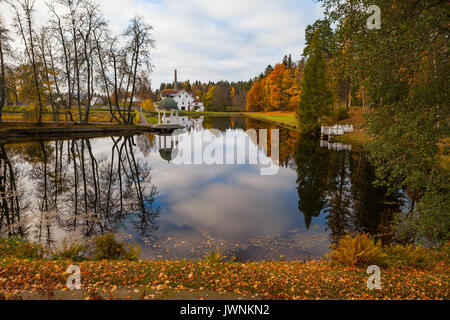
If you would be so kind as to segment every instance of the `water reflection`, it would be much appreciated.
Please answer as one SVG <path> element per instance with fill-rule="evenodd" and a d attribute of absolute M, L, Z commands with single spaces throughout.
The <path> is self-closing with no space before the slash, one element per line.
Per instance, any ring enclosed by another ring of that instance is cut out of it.
<path fill-rule="evenodd" d="M 1 236 L 22 236 L 55 248 L 65 237 L 79 236 L 85 238 L 111 231 L 141 243 L 143 258 L 160 259 L 200 258 L 211 250 L 220 251 L 229 256 L 237 256 L 244 260 L 295 259 L 318 257 L 327 252 L 330 244 L 347 232 L 370 232 L 389 242 L 392 213 L 399 208 L 399 195 L 385 196 L 385 190 L 373 186 L 374 173 L 364 152 L 338 151 L 322 148 L 319 141 L 299 137 L 296 132 L 280 128 L 280 170 L 276 176 L 261 176 L 257 165 L 174 165 L 172 152 L 179 142 L 177 138 L 150 134 L 133 137 L 118 137 L 48 141 L 38 140 L 29 143 L 0 145 L 0 183 L 1 205 L 0 228 Z M 189 136 L 212 128 L 244 136 L 257 146 L 257 137 L 246 136 L 245 129 L 271 129 L 269 124 L 243 117 L 186 118 L 187 130 L 180 135 Z M 270 145 L 259 151 L 270 161 Z"/>
<path fill-rule="evenodd" d="M 93 148 L 90 139 L 46 142 L 40 141 L 19 145 L 1 146 L 3 152 L 2 157 L 9 166 L 24 174 L 15 175 L 11 168 L 6 180 L 2 178 L 2 186 L 6 185 L 2 204 L 0 226 L 2 235 L 21 235 L 53 247 L 58 239 L 68 234 L 76 234 L 87 237 L 111 231 L 116 231 L 125 224 L 132 225 L 135 233 L 145 237 L 157 228 L 155 220 L 160 210 L 155 206 L 156 188 L 151 182 L 151 169 L 143 159 L 136 159 L 135 152 L 136 146 L 132 137 L 108 138 L 109 153 L 92 151 L 99 148 L 96 142 Z M 16 197 L 14 203 L 6 200 L 19 176 L 23 178 L 21 192 L 27 196 Z M 7 157 L 6 147 L 14 156 L 13 160 Z"/>

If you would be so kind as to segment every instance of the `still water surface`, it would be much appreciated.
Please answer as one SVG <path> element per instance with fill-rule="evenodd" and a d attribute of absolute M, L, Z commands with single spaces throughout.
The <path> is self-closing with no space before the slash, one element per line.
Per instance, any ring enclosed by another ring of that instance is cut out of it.
<path fill-rule="evenodd" d="M 329 246 L 347 232 L 367 232 L 385 237 L 388 233 L 393 212 L 399 209 L 399 195 L 385 196 L 385 190 L 373 186 L 374 173 L 367 160 L 367 154 L 348 145 L 333 145 L 299 137 L 296 132 L 280 128 L 280 158 L 274 160 L 270 147 L 258 149 L 263 163 L 271 163 L 279 167 L 277 175 L 265 176 L 260 174 L 261 165 L 241 164 L 228 165 L 176 164 L 174 149 L 181 149 L 186 141 L 197 142 L 206 136 L 214 143 L 223 146 L 224 154 L 228 153 L 223 137 L 229 135 L 244 139 L 250 145 L 258 146 L 258 142 L 247 134 L 246 130 L 277 128 L 262 122 L 242 117 L 182 118 L 188 129 L 176 138 L 148 134 L 139 136 L 66 139 L 62 136 L 59 140 L 38 139 L 23 143 L 6 143 L 0 145 L 1 173 L 0 193 L 5 194 L 1 202 L 1 235 L 21 234 L 30 239 L 51 247 L 61 246 L 63 239 L 86 238 L 112 231 L 127 241 L 140 244 L 144 259 L 197 259 L 212 251 L 217 251 L 228 257 L 236 257 L 244 261 L 271 260 L 299 260 L 320 258 L 329 251 Z M 198 149 L 192 149 L 193 159 Z"/>

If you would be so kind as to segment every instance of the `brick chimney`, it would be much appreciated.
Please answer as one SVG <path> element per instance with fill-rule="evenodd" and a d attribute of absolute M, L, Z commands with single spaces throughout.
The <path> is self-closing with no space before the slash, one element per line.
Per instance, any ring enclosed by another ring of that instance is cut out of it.
<path fill-rule="evenodd" d="M 177 70 L 175 70 L 174 73 L 174 90 L 178 90 L 177 74 Z"/>

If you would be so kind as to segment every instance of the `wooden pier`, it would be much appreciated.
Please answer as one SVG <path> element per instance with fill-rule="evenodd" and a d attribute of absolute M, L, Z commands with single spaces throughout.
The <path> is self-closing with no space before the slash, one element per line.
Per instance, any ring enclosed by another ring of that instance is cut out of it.
<path fill-rule="evenodd" d="M 160 124 L 150 125 L 151 131 L 154 131 L 160 133 L 171 133 L 174 131 L 182 129 L 185 129 L 185 127 L 179 124 L 175 124 L 173 123 L 171 124 Z"/>

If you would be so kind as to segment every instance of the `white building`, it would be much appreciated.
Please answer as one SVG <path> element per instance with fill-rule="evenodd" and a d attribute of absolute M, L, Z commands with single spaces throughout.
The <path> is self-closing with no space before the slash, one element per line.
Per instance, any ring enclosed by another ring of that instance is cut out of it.
<path fill-rule="evenodd" d="M 176 91 L 162 91 L 162 98 L 171 98 L 177 103 L 179 111 L 192 111 L 201 112 L 205 110 L 203 102 L 198 97 L 194 97 L 194 93 L 185 91 L 184 89 Z"/>

